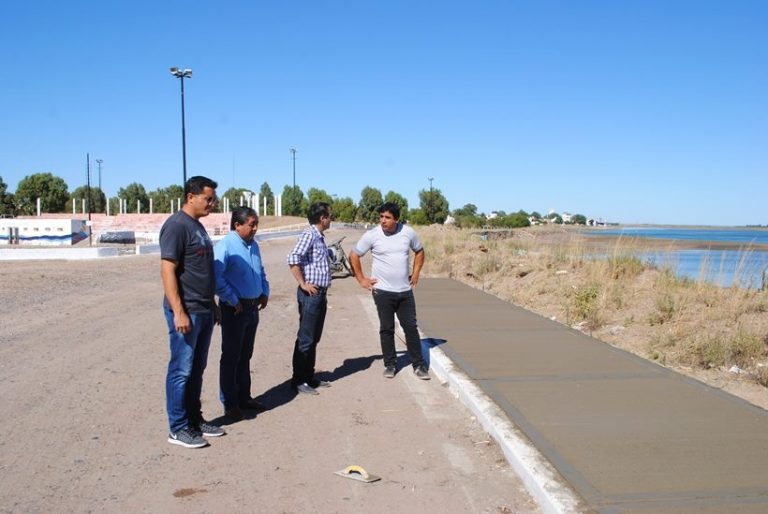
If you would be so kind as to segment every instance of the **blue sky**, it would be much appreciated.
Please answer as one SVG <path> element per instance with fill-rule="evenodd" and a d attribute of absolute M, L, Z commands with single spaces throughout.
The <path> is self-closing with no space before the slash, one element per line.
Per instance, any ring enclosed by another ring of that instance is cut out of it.
<path fill-rule="evenodd" d="M 188 176 L 201 173 L 219 181 L 220 193 L 233 185 L 257 190 L 265 180 L 276 192 L 292 182 L 291 146 L 296 148 L 296 182 L 304 191 L 313 186 L 357 201 L 364 186 L 397 191 L 417 207 L 419 190 L 429 189 L 429 176 L 455 209 L 471 202 L 481 211 L 566 211 L 617 222 L 736 225 L 768 223 L 768 2 L 735 0 L 549 1 L 367 1 L 46 1 L 30 0 L 0 5 L 0 175 L 13 191 L 24 175 L 47 171 L 64 178 L 71 190 L 85 183 L 86 153 L 103 160 L 102 185 L 108 196 L 135 180 L 150 190 L 182 181 L 179 81 L 169 74 L 169 66 L 193 68 L 194 76 L 185 82 Z"/>

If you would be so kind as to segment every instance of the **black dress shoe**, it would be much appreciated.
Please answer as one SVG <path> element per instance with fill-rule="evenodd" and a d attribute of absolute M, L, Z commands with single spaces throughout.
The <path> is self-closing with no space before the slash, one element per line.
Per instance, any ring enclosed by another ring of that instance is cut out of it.
<path fill-rule="evenodd" d="M 224 413 L 226 417 L 233 421 L 240 421 L 244 419 L 244 416 L 240 408 L 236 407 L 235 408 L 225 409 Z"/>
<path fill-rule="evenodd" d="M 256 410 L 259 411 L 267 410 L 267 408 L 264 404 L 260 402 L 255 399 L 251 398 L 251 399 L 244 401 L 239 404 L 240 409 Z"/>

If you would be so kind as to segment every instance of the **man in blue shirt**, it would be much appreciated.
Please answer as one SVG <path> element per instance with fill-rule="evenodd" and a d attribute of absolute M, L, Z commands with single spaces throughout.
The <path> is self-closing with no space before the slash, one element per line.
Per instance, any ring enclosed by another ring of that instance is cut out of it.
<path fill-rule="evenodd" d="M 317 387 L 329 387 L 329 383 L 315 378 L 316 348 L 322 334 L 327 308 L 327 291 L 331 284 L 331 274 L 328 259 L 328 251 L 323 234 L 331 225 L 331 209 L 328 203 L 319 202 L 311 205 L 308 212 L 309 225 L 300 236 L 295 246 L 288 255 L 287 260 L 290 270 L 298 284 L 297 298 L 300 321 L 293 354 L 293 373 L 291 384 L 295 391 L 304 394 L 317 395 Z"/>
<path fill-rule="evenodd" d="M 222 351 L 220 362 L 220 396 L 227 417 L 236 422 L 244 418 L 241 408 L 259 410 L 265 408 L 251 396 L 250 361 L 253 354 L 255 337 L 259 321 L 259 311 L 267 307 L 269 295 L 269 285 L 263 265 L 258 244 L 254 239 L 259 221 L 257 213 L 250 207 L 238 207 L 232 210 L 230 232 L 214 247 L 214 269 L 221 313 Z"/>

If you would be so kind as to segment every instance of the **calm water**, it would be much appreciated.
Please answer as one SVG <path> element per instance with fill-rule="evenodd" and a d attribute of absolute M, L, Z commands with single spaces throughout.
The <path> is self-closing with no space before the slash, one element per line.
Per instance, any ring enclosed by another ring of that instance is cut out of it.
<path fill-rule="evenodd" d="M 670 269 L 679 276 L 699 280 L 705 280 L 725 287 L 735 283 L 741 286 L 755 288 L 760 287 L 762 283 L 762 274 L 768 265 L 768 251 L 751 249 L 748 245 L 761 244 L 768 244 L 768 230 L 752 229 L 722 229 L 642 227 L 626 227 L 619 229 L 605 229 L 585 231 L 587 236 L 613 236 L 636 237 L 685 241 L 703 241 L 715 243 L 725 242 L 743 244 L 745 248 L 722 250 L 680 250 L 670 251 L 662 250 L 640 254 L 639 257 L 660 267 Z"/>

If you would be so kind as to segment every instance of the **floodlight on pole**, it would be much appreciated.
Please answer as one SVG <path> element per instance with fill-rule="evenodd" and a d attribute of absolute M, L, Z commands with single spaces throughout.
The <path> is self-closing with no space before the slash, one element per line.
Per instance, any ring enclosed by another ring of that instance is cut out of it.
<path fill-rule="evenodd" d="M 184 78 L 192 78 L 192 70 L 187 68 L 182 69 L 177 67 L 171 67 L 170 70 L 171 74 L 180 79 L 181 89 L 181 108 L 182 130 L 182 145 L 183 167 L 183 179 L 182 188 L 186 183 L 187 178 L 186 161 L 186 148 L 185 125 L 185 108 L 184 85 Z"/>
<path fill-rule="evenodd" d="M 95 159 L 98 169 L 98 187 L 100 191 L 102 191 L 101 176 L 101 171 L 102 167 L 103 159 Z"/>

